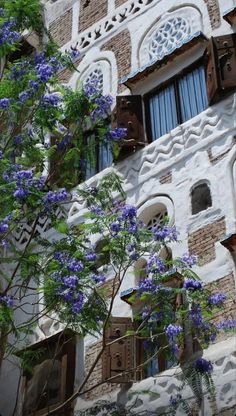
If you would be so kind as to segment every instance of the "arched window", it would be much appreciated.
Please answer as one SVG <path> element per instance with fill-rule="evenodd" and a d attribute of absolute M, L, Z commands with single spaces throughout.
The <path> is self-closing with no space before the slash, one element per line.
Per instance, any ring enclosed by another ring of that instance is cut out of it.
<path fill-rule="evenodd" d="M 150 230 L 154 227 L 160 226 L 164 224 L 166 222 L 168 214 L 167 209 L 164 205 L 162 205 L 154 216 L 149 220 L 147 224 L 147 228 Z"/>
<path fill-rule="evenodd" d="M 192 215 L 196 214 L 207 209 L 208 208 L 212 206 L 212 200 L 211 196 L 210 189 L 207 183 L 202 183 L 193 187 L 192 191 L 191 192 L 191 199 Z"/>
<path fill-rule="evenodd" d="M 103 82 L 104 80 L 102 68 L 98 66 L 93 68 L 86 77 L 83 83 L 84 87 L 88 86 L 92 84 L 95 88 L 96 86 L 97 91 L 102 94 L 103 92 Z"/>

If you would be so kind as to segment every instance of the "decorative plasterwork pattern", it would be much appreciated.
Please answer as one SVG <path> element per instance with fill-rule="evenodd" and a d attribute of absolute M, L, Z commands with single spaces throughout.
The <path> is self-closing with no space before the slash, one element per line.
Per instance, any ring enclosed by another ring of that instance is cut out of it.
<path fill-rule="evenodd" d="M 101 68 L 99 67 L 95 68 L 88 74 L 88 75 L 83 83 L 85 87 L 86 87 L 90 85 L 94 85 L 99 92 L 102 93 L 103 93 L 103 73 Z"/>
<path fill-rule="evenodd" d="M 133 189 L 135 185 L 140 185 L 152 177 L 159 174 L 183 158 L 200 149 L 204 146 L 213 142 L 227 132 L 228 137 L 231 142 L 236 130 L 234 116 L 236 109 L 236 93 L 230 97 L 217 105 L 209 108 L 194 118 L 172 130 L 170 133 L 163 136 L 156 142 L 152 143 L 132 156 L 132 162 L 129 158 L 118 164 L 117 169 L 122 175 L 125 180 L 124 185 L 125 190 Z M 83 208 L 78 202 L 74 202 L 71 207 L 69 214 L 69 222 L 77 221 L 81 214 Z M 110 169 L 108 169 L 93 177 L 89 183 L 92 186 L 96 186 L 99 180 L 103 175 L 108 173 Z"/>
<path fill-rule="evenodd" d="M 111 82 L 112 77 L 111 74 L 111 66 L 107 59 L 101 60 L 91 63 L 88 68 L 81 73 L 80 80 L 83 84 L 84 86 L 88 85 L 92 83 L 97 89 L 100 93 L 105 94 L 106 94 L 110 93 L 112 89 Z"/>
<path fill-rule="evenodd" d="M 99 38 L 99 40 L 105 37 L 109 33 L 116 31 L 122 23 L 130 18 L 135 15 L 136 16 L 142 13 L 144 9 L 146 9 L 150 6 L 156 3 L 160 3 L 160 0 L 132 0 L 127 2 L 124 6 L 122 6 L 110 17 L 101 20 L 98 24 L 94 25 L 92 29 L 86 31 L 81 35 L 76 43 L 76 46 L 80 52 L 92 46 Z"/>
<path fill-rule="evenodd" d="M 12 243 L 20 250 L 23 249 L 29 240 L 31 235 L 32 229 L 32 224 L 29 224 L 25 222 L 17 227 L 13 232 L 11 238 Z M 40 237 L 45 238 L 45 234 L 52 228 L 51 223 L 51 221 L 46 217 L 40 217 L 38 220 L 34 234 L 36 238 L 37 237 L 40 236 Z M 57 219 L 60 219 L 65 218 L 65 213 L 64 213 L 58 208 L 55 213 L 57 217 Z"/>
<path fill-rule="evenodd" d="M 164 56 L 168 55 L 173 51 L 178 48 L 192 38 L 193 34 L 202 30 L 202 25 L 201 16 L 198 10 L 192 7 L 182 7 L 174 12 L 168 13 L 161 18 L 161 22 L 154 24 L 145 36 L 140 46 L 139 59 L 139 67 L 154 61 L 163 59 Z"/>

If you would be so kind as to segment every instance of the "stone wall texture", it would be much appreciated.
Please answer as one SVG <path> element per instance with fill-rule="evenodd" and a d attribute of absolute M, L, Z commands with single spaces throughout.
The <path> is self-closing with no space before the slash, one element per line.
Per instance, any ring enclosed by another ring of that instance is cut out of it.
<path fill-rule="evenodd" d="M 114 53 L 116 59 L 118 70 L 118 80 L 129 73 L 131 69 L 131 43 L 130 32 L 126 29 L 114 36 L 102 45 L 102 50 L 106 50 L 111 51 Z M 123 86 L 120 86 L 120 91 L 121 91 Z"/>
<path fill-rule="evenodd" d="M 215 243 L 221 239 L 225 234 L 226 230 L 225 223 L 225 219 L 221 218 L 212 223 L 209 224 L 189 234 L 188 245 L 190 253 L 198 256 L 199 262 L 201 266 L 214 260 L 216 256 L 215 249 Z"/>
<path fill-rule="evenodd" d="M 49 25 L 49 31 L 54 41 L 59 45 L 57 46 L 62 46 L 69 42 L 71 40 L 72 34 L 72 8 L 68 10 L 55 20 Z"/>
<path fill-rule="evenodd" d="M 108 7 L 108 0 L 98 0 L 100 1 L 92 0 L 81 0 L 80 4 L 79 25 L 79 31 L 81 32 L 87 29 L 95 23 L 107 15 Z"/>
<path fill-rule="evenodd" d="M 220 26 L 221 22 L 220 9 L 219 5 L 218 0 L 204 0 L 207 5 L 209 16 L 212 28 L 213 29 L 217 28 Z"/>

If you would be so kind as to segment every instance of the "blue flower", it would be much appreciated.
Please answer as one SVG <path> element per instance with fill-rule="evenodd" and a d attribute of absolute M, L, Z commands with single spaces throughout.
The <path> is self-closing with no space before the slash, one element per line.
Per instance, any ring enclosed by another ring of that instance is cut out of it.
<path fill-rule="evenodd" d="M 170 324 L 165 328 L 165 332 L 168 337 L 170 341 L 174 341 L 175 339 L 183 330 L 181 326 L 172 324 Z"/>
<path fill-rule="evenodd" d="M 66 286 L 73 289 L 76 288 L 76 287 L 78 283 L 78 277 L 75 275 L 70 275 L 72 276 L 68 276 L 64 277 L 64 282 L 65 286 Z"/>
<path fill-rule="evenodd" d="M 106 279 L 106 277 L 104 275 L 100 274 L 94 274 L 90 277 L 95 281 L 95 283 L 99 284 L 100 283 L 104 283 Z"/>
<path fill-rule="evenodd" d="M 177 233 L 176 227 L 172 227 L 166 226 L 162 227 L 158 226 L 159 227 L 153 227 L 152 230 L 154 240 L 159 241 L 163 241 L 167 239 L 169 241 L 177 241 L 178 235 L 178 231 Z"/>
<path fill-rule="evenodd" d="M 110 228 L 112 232 L 117 233 L 121 230 L 121 224 L 118 222 L 112 222 L 110 226 Z"/>
<path fill-rule="evenodd" d="M 224 320 L 220 321 L 217 325 L 216 323 L 216 328 L 219 330 L 232 330 L 236 328 L 236 320 L 230 319 L 228 320 Z"/>
<path fill-rule="evenodd" d="M 27 91 L 24 91 L 19 94 L 19 98 L 22 103 L 28 100 L 31 94 L 31 91 L 29 90 L 25 90 Z"/>
<path fill-rule="evenodd" d="M 9 307 L 12 307 L 14 302 L 13 301 L 13 297 L 8 295 L 2 296 L 0 294 L 0 303 L 2 303 Z"/>
<path fill-rule="evenodd" d="M 13 195 L 17 198 L 20 199 L 21 199 L 25 198 L 28 194 L 28 190 L 22 188 L 18 188 L 18 190 L 17 188 Z"/>
<path fill-rule="evenodd" d="M 186 279 L 185 280 L 183 286 L 185 289 L 193 291 L 197 290 L 201 290 L 202 288 L 202 283 L 200 281 L 189 278 L 188 278 Z"/>
<path fill-rule="evenodd" d="M 96 261 L 97 259 L 97 254 L 95 253 L 89 253 L 85 255 L 85 259 L 88 261 Z"/>
<path fill-rule="evenodd" d="M 126 137 L 127 135 L 127 129 L 125 128 L 116 128 L 110 131 L 109 131 L 106 137 L 108 141 L 120 141 Z"/>
<path fill-rule="evenodd" d="M 123 220 L 132 219 L 136 217 L 137 215 L 137 208 L 135 206 L 131 205 L 124 205 L 121 210 L 121 219 Z"/>
<path fill-rule="evenodd" d="M 213 366 L 211 362 L 203 358 L 198 358 L 195 363 L 195 369 L 202 374 L 206 373 L 208 374 L 212 373 L 213 369 Z"/>
<path fill-rule="evenodd" d="M 67 266 L 70 271 L 74 272 L 78 272 L 82 271 L 84 267 L 81 261 L 75 260 L 77 259 L 73 259 L 69 261 L 68 266 Z"/>
<path fill-rule="evenodd" d="M 8 224 L 2 221 L 0 221 L 0 233 L 3 234 L 7 232 L 9 228 Z"/>
<path fill-rule="evenodd" d="M 227 298 L 228 297 L 224 294 L 222 293 L 219 293 L 215 294 L 208 298 L 208 301 L 211 305 L 216 306 L 222 306 L 224 302 Z"/>
<path fill-rule="evenodd" d="M 4 98 L 0 99 L 0 109 L 5 109 L 9 107 L 10 105 L 10 99 L 8 98 Z"/>
<path fill-rule="evenodd" d="M 186 266 L 191 268 L 193 266 L 197 264 L 197 261 L 198 259 L 196 255 L 188 255 L 187 253 L 183 255 L 181 259 L 183 263 L 185 263 Z"/>

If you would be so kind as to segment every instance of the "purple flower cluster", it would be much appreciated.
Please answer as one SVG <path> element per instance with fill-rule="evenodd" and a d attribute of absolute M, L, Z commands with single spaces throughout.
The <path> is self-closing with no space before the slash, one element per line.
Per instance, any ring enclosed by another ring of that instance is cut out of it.
<path fill-rule="evenodd" d="M 37 178 L 33 177 L 33 172 L 30 170 L 22 170 L 22 167 L 19 165 L 14 165 L 12 164 L 10 169 L 3 173 L 3 178 L 8 182 L 14 184 L 15 189 L 13 194 L 15 198 L 19 199 L 23 199 L 29 194 L 30 190 L 35 191 L 35 189 L 42 190 L 44 186 L 45 182 L 45 177 Z"/>
<path fill-rule="evenodd" d="M 1 25 L 0 30 L 0 46 L 12 45 L 16 43 L 20 40 L 21 36 L 22 35 L 18 32 L 14 30 L 16 23 L 15 19 L 10 19 L 12 20 L 6 21 Z"/>
<path fill-rule="evenodd" d="M 177 409 L 177 406 L 178 408 L 180 401 L 181 403 L 182 398 L 181 394 L 177 394 L 176 396 L 171 395 L 170 398 L 169 402 L 171 407 L 174 407 L 172 408 Z"/>
<path fill-rule="evenodd" d="M 139 224 L 137 220 L 137 208 L 131 205 L 123 205 L 121 206 L 115 206 L 114 208 L 114 212 L 116 213 L 120 211 L 120 215 L 117 219 L 117 220 L 112 222 L 110 226 L 111 231 L 115 234 L 115 235 L 121 231 L 127 231 L 132 234 L 133 234 L 137 233 Z"/>
<path fill-rule="evenodd" d="M 118 142 L 125 138 L 127 135 L 127 129 L 125 128 L 116 128 L 110 131 L 109 131 L 106 137 L 108 141 L 118 141 Z"/>
<path fill-rule="evenodd" d="M 1 304 L 5 305 L 9 307 L 12 307 L 13 305 L 13 297 L 8 295 L 2 296 L 1 294 L 0 296 L 0 304 L 3 303 Z"/>
<path fill-rule="evenodd" d="M 97 254 L 95 252 L 91 252 L 85 255 L 85 259 L 88 261 L 92 261 L 92 262 L 97 260 Z"/>
<path fill-rule="evenodd" d="M 53 57 L 48 60 L 47 59 L 43 53 L 36 55 L 35 59 L 36 69 L 36 74 L 39 81 L 46 84 L 61 67 L 61 65 L 59 61 L 54 57 Z"/>
<path fill-rule="evenodd" d="M 157 227 L 153 227 L 152 230 L 153 236 L 155 241 L 165 241 L 163 240 L 172 241 L 177 241 L 178 235 L 178 231 L 177 233 L 176 227 L 172 227 L 166 226 L 162 227 L 158 226 Z"/>
<path fill-rule="evenodd" d="M 42 98 L 42 102 L 43 106 L 48 107 L 57 107 L 61 101 L 61 97 L 56 93 L 53 93 L 49 94 L 45 94 Z"/>
<path fill-rule="evenodd" d="M 109 95 L 104 95 L 106 96 L 101 96 L 97 97 L 94 99 L 95 107 L 92 111 L 90 115 L 91 122 L 93 123 L 98 119 L 103 119 L 107 117 L 110 113 L 111 109 L 111 105 L 113 101 L 112 97 Z"/>
<path fill-rule="evenodd" d="M 124 205 L 121 210 L 121 220 L 133 219 L 134 218 L 137 216 L 137 208 L 131 205 Z"/>
<path fill-rule="evenodd" d="M 183 330 L 181 326 L 172 324 L 170 324 L 165 328 L 165 332 L 170 342 L 171 340 L 171 342 L 175 341 L 176 338 Z"/>
<path fill-rule="evenodd" d="M 7 222 L 3 221 L 0 221 L 0 234 L 4 234 L 4 233 L 8 232 L 9 228 L 9 224 L 8 226 Z"/>
<path fill-rule="evenodd" d="M 181 260 L 184 264 L 185 266 L 190 268 L 197 264 L 197 261 L 198 259 L 196 255 L 190 255 L 186 253 L 182 256 Z"/>
<path fill-rule="evenodd" d="M 0 101 L 0 109 L 5 109 L 9 108 L 11 100 L 8 98 L 1 98 Z"/>
<path fill-rule="evenodd" d="M 26 90 L 20 93 L 19 96 L 19 100 L 23 103 L 27 101 L 30 97 L 32 92 L 31 91 L 29 88 L 28 90 Z"/>
<path fill-rule="evenodd" d="M 145 279 L 144 279 L 139 282 L 138 289 L 142 292 L 144 292 L 157 293 L 161 287 L 160 285 L 155 283 L 152 278 L 147 278 Z"/>
<path fill-rule="evenodd" d="M 86 83 L 83 87 L 84 92 L 85 96 L 87 96 L 89 98 L 96 96 L 98 96 L 100 93 L 100 91 L 98 83 L 98 79 L 92 79 L 94 80 L 90 80 L 90 82 Z"/>
<path fill-rule="evenodd" d="M 208 301 L 211 305 L 216 306 L 222 306 L 224 302 L 227 298 L 228 297 L 224 294 L 222 293 L 219 293 L 215 294 L 208 298 Z"/>
<path fill-rule="evenodd" d="M 81 272 L 84 268 L 84 266 L 82 262 L 76 259 L 70 259 L 67 264 L 68 270 L 72 272 Z"/>
<path fill-rule="evenodd" d="M 106 279 L 105 275 L 101 274 L 95 274 L 95 273 L 91 275 L 91 277 L 94 281 L 97 284 L 104 283 Z"/>
<path fill-rule="evenodd" d="M 195 327 L 198 328 L 202 327 L 203 323 L 202 309 L 201 309 L 200 305 L 196 304 L 193 304 L 191 310 L 189 312 L 189 317 Z"/>
<path fill-rule="evenodd" d="M 211 374 L 213 370 L 213 366 L 211 362 L 203 358 L 198 358 L 195 362 L 195 368 L 199 373 L 204 374 Z"/>
<path fill-rule="evenodd" d="M 236 328 L 236 320 L 230 319 L 226 320 L 224 320 L 220 321 L 217 325 L 216 323 L 216 328 L 219 330 L 232 330 Z"/>
<path fill-rule="evenodd" d="M 89 211 L 93 213 L 94 214 L 102 216 L 104 215 L 104 211 L 101 207 L 97 205 L 92 205 L 94 206 L 89 207 Z"/>
<path fill-rule="evenodd" d="M 64 188 L 58 191 L 50 191 L 45 195 L 43 199 L 46 206 L 53 204 L 59 203 L 64 201 L 68 199 L 69 198 L 69 194 Z"/>
<path fill-rule="evenodd" d="M 189 278 L 185 279 L 183 286 L 185 289 L 193 291 L 200 290 L 202 289 L 202 283 L 200 281 Z"/>
<path fill-rule="evenodd" d="M 72 134 L 68 132 L 64 135 L 64 137 L 60 141 L 56 141 L 57 148 L 60 150 L 63 150 L 71 143 L 72 139 Z"/>
<path fill-rule="evenodd" d="M 148 273 L 158 274 L 163 273 L 165 273 L 166 269 L 164 261 L 156 254 L 151 254 L 149 258 L 148 257 L 147 265 L 146 269 Z"/>

